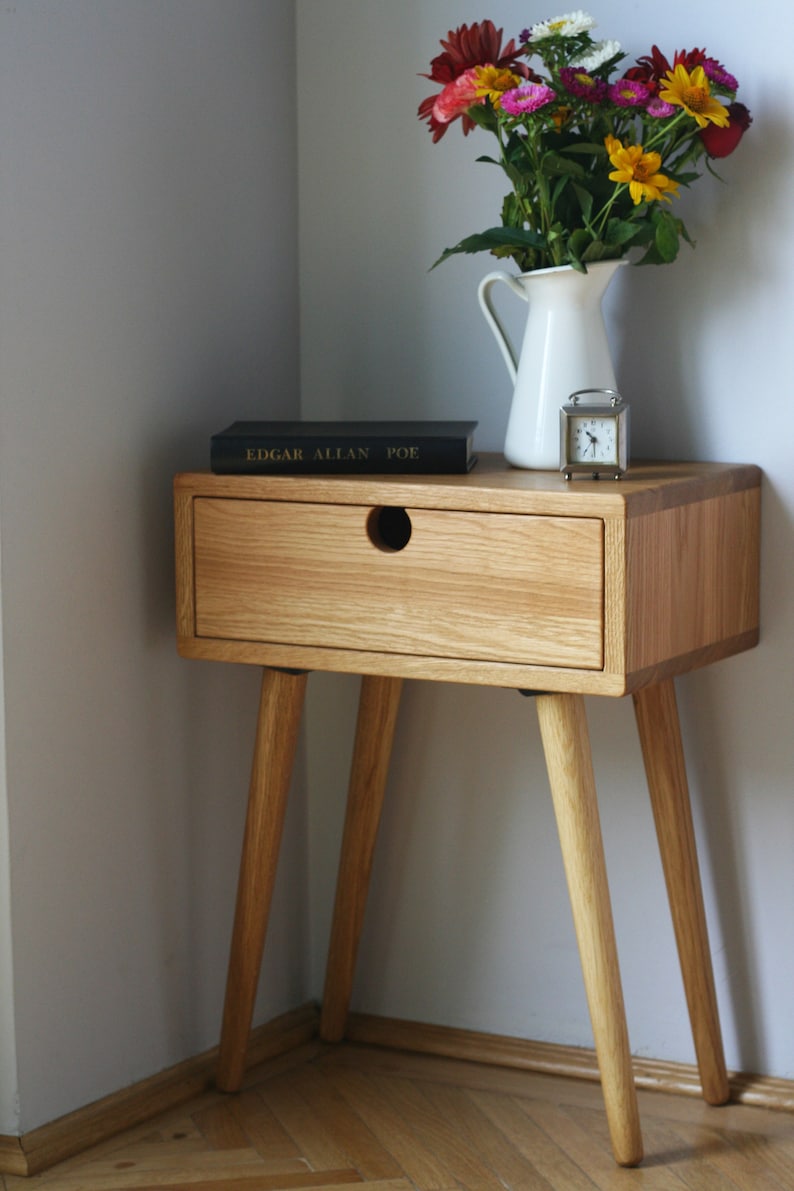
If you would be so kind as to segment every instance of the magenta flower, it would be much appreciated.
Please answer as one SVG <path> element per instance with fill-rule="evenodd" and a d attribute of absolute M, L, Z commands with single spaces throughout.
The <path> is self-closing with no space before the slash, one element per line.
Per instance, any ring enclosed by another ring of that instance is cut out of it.
<path fill-rule="evenodd" d="M 513 116 L 519 116 L 531 113 L 535 111 L 556 99 L 556 93 L 552 88 L 544 84 L 530 82 L 503 94 L 501 102 L 502 110 Z"/>
<path fill-rule="evenodd" d="M 583 69 L 575 67 L 563 67 L 560 71 L 560 79 L 568 92 L 576 97 L 595 102 L 601 101 L 607 93 L 608 85 L 604 80 L 595 78 Z"/>
<path fill-rule="evenodd" d="M 719 87 L 732 92 L 737 91 L 739 85 L 737 79 L 724 68 L 716 59 L 710 58 L 705 58 L 702 64 L 704 72 L 709 80 Z"/>
<path fill-rule="evenodd" d="M 658 118 L 667 118 L 673 115 L 677 110 L 674 105 L 668 103 L 655 96 L 647 103 L 646 110 L 650 116 Z"/>
<path fill-rule="evenodd" d="M 609 87 L 609 98 L 617 105 L 623 107 L 633 107 L 646 105 L 651 95 L 650 89 L 640 81 L 624 77 Z"/>

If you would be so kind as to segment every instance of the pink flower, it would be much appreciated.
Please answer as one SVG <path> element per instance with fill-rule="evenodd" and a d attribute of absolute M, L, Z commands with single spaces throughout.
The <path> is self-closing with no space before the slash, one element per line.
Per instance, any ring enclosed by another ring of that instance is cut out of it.
<path fill-rule="evenodd" d="M 457 117 L 462 115 L 473 105 L 484 102 L 484 99 L 477 96 L 477 81 L 476 68 L 472 67 L 445 86 L 435 99 L 432 109 L 432 115 L 435 121 L 442 125 L 448 124 Z"/>
<path fill-rule="evenodd" d="M 556 92 L 546 84 L 529 82 L 502 95 L 501 105 L 503 110 L 512 116 L 521 116 L 535 111 L 556 99 Z"/>
<path fill-rule="evenodd" d="M 647 113 L 651 116 L 659 118 L 666 118 L 672 116 L 676 111 L 676 107 L 655 96 L 648 102 L 646 109 Z"/>
<path fill-rule="evenodd" d="M 609 87 L 609 98 L 617 105 L 623 107 L 630 107 L 646 105 L 651 95 L 650 89 L 641 81 L 624 77 Z"/>

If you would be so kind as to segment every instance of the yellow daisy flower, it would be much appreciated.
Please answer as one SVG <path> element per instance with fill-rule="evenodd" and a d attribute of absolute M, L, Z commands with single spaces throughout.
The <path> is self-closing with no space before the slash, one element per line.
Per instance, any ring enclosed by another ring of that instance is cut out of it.
<path fill-rule="evenodd" d="M 522 81 L 519 77 L 508 69 L 487 65 L 476 67 L 476 93 L 478 98 L 488 98 L 495 109 L 500 108 L 502 95 L 506 92 L 514 89 L 520 85 Z"/>
<path fill-rule="evenodd" d="M 655 152 L 646 153 L 641 145 L 632 145 L 624 147 L 621 141 L 612 136 L 607 136 L 604 141 L 611 164 L 616 167 L 609 175 L 610 180 L 628 185 L 633 204 L 637 205 L 643 200 L 648 201 L 659 200 L 668 201 L 677 194 L 678 183 L 658 171 L 661 165 L 661 156 Z"/>
<path fill-rule="evenodd" d="M 726 107 L 711 95 L 709 81 L 701 65 L 695 66 L 690 74 L 683 64 L 678 63 L 674 71 L 667 72 L 659 92 L 659 98 L 669 104 L 680 106 L 695 119 L 700 128 L 704 128 L 711 122 L 719 127 L 726 127 L 729 122 L 729 113 Z"/>

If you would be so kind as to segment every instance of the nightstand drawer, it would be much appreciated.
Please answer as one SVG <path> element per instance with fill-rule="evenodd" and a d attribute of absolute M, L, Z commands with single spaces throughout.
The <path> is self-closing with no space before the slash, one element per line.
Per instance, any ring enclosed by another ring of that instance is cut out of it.
<path fill-rule="evenodd" d="M 397 535 L 393 536 L 379 508 L 363 505 L 195 497 L 194 508 L 195 633 L 196 637 L 417 655 L 593 669 L 603 666 L 604 536 L 602 519 L 410 508 L 397 512 Z"/>

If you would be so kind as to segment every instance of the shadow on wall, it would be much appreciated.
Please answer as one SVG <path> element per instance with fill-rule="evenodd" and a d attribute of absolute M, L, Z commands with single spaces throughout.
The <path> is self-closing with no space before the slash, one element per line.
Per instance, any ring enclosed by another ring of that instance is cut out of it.
<path fill-rule="evenodd" d="M 794 537 L 794 520 L 768 478 L 763 486 L 761 641 L 755 650 L 689 676 L 678 685 L 694 816 L 701 819 L 701 863 L 706 893 L 711 885 L 715 909 L 712 943 L 719 995 L 722 974 L 726 1004 L 733 1016 L 738 1070 L 766 1073 L 774 1068 L 781 1043 L 773 1037 L 775 1025 L 767 1016 L 763 975 L 766 965 L 759 938 L 759 917 L 773 933 L 790 935 L 790 917 L 779 895 L 780 875 L 790 873 L 790 849 L 794 828 L 794 807 L 791 800 L 791 708 L 794 704 L 794 671 L 790 666 L 787 643 L 794 639 L 794 607 L 791 600 L 791 544 Z M 775 691 L 765 706 L 748 716 L 747 691 Z M 740 759 L 740 766 L 725 761 L 730 755 Z M 759 873 L 754 876 L 760 855 L 764 859 Z M 783 960 L 793 972 L 794 963 Z"/>
<path fill-rule="evenodd" d="M 771 162 L 763 140 L 748 134 L 734 157 L 712 162 L 717 178 L 703 177 L 691 191 L 683 191 L 673 206 L 674 213 L 684 220 L 695 247 L 682 241 L 677 260 L 669 265 L 630 268 L 617 278 L 605 304 L 619 388 L 632 405 L 632 441 L 635 458 L 713 458 L 703 446 L 714 441 L 708 423 L 711 405 L 722 396 L 705 389 L 714 373 L 712 352 L 736 357 L 764 348 L 750 334 L 746 311 L 751 294 L 756 305 L 762 301 L 766 284 L 785 265 L 771 251 L 774 240 L 763 234 L 763 222 L 777 217 L 772 208 L 786 189 L 768 178 L 760 211 L 757 178 L 785 168 L 782 154 Z M 752 208 L 757 214 L 751 227 L 747 225 L 746 212 Z M 785 139 L 790 134 L 781 125 L 776 133 Z"/>

